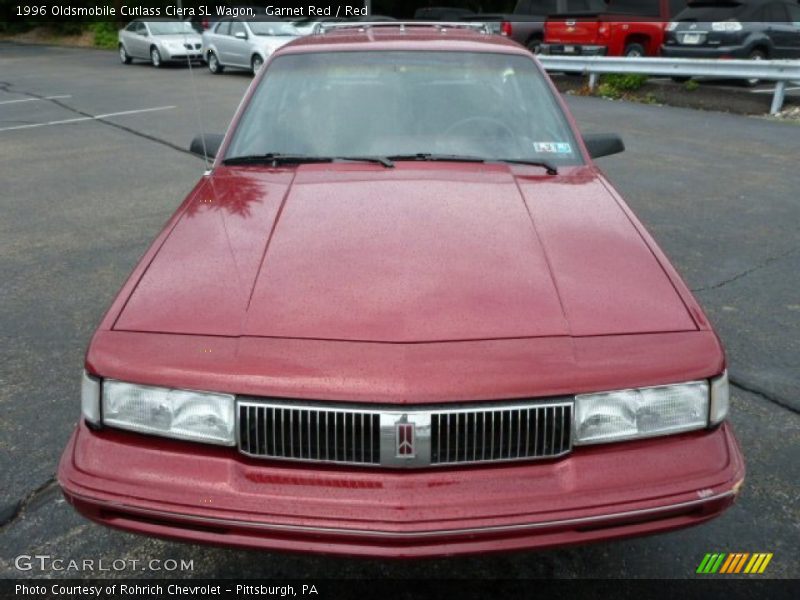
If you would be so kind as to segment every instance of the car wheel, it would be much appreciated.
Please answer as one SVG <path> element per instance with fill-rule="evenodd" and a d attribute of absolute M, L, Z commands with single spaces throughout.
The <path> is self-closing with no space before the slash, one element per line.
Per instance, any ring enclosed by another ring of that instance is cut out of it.
<path fill-rule="evenodd" d="M 542 41 L 540 38 L 533 38 L 528 41 L 526 45 L 529 51 L 535 54 L 538 54 Z"/>
<path fill-rule="evenodd" d="M 624 56 L 630 58 L 635 58 L 642 57 L 646 56 L 646 51 L 645 47 L 641 44 L 637 43 L 632 43 L 627 45 L 624 51 Z"/>
<path fill-rule="evenodd" d="M 121 63 L 126 64 L 131 64 L 132 58 L 128 55 L 126 50 L 121 43 L 119 46 L 119 55 Z"/>
<path fill-rule="evenodd" d="M 224 68 L 220 63 L 216 55 L 213 51 L 210 51 L 207 56 L 207 62 L 209 70 L 212 74 L 219 74 L 223 72 Z"/>
<path fill-rule="evenodd" d="M 765 60 L 767 57 L 765 51 L 758 49 L 754 49 L 748 56 L 748 60 Z M 761 80 L 754 78 L 745 80 L 745 85 L 748 87 L 753 87 L 757 85 Z"/>
<path fill-rule="evenodd" d="M 263 61 L 262 57 L 258 55 L 254 55 L 251 61 L 251 68 L 254 75 L 257 75 L 263 65 Z"/>
<path fill-rule="evenodd" d="M 159 68 L 162 66 L 162 59 L 159 51 L 156 47 L 152 47 L 150 51 L 151 62 L 154 68 Z"/>

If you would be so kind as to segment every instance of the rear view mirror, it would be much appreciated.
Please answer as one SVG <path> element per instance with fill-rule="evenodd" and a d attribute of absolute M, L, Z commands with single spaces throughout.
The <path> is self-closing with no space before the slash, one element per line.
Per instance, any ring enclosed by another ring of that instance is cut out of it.
<path fill-rule="evenodd" d="M 583 136 L 584 142 L 590 155 L 593 159 L 616 154 L 621 153 L 625 151 L 625 146 L 623 141 L 619 135 L 615 134 L 587 134 Z"/>
<path fill-rule="evenodd" d="M 215 134 L 208 133 L 197 136 L 193 139 L 189 148 L 191 153 L 203 157 L 207 156 L 210 158 L 215 158 L 219 150 L 224 138 L 224 134 Z"/>

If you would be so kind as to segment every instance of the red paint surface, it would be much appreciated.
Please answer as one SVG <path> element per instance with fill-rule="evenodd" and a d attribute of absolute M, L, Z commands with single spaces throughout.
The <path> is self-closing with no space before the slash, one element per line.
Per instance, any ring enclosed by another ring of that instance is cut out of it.
<path fill-rule="evenodd" d="M 724 371 L 724 354 L 699 305 L 628 207 L 594 166 L 564 168 L 553 178 L 537 167 L 400 162 L 395 169 L 356 163 L 280 168 L 217 168 L 196 186 L 139 263 L 101 323 L 87 351 L 86 368 L 98 376 L 145 384 L 271 397 L 408 405 L 546 397 L 705 379 Z M 557 461 L 409 472 L 283 464 L 249 459 L 231 449 L 184 443 L 110 430 L 92 431 L 81 423 L 62 458 L 58 480 L 75 506 L 93 520 L 129 530 L 196 541 L 277 549 L 381 556 L 424 556 L 562 545 L 666 530 L 698 523 L 717 515 L 732 502 L 729 496 L 653 517 L 611 518 L 602 515 L 672 506 L 730 492 L 745 475 L 742 458 L 729 427 L 651 440 L 582 448 Z M 376 42 L 357 35 L 314 36 L 287 46 L 279 53 L 366 49 L 431 49 L 431 35 L 412 32 L 402 35 L 375 33 Z M 434 45 L 444 51 L 526 52 L 508 40 L 459 32 Z M 423 532 L 544 523 L 544 528 L 461 535 Z M 260 525 L 354 530 L 313 534 L 256 528 Z M 552 523 L 602 516 L 589 527 Z"/>

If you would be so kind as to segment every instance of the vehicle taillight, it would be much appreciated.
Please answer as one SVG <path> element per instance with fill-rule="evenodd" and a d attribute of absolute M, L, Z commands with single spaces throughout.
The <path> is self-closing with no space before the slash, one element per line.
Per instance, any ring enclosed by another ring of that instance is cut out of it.
<path fill-rule="evenodd" d="M 512 36 L 513 30 L 512 23 L 507 21 L 503 21 L 501 27 L 501 34 L 505 36 L 510 37 Z"/>
<path fill-rule="evenodd" d="M 210 23 L 208 19 L 206 18 L 202 20 L 201 21 L 201 27 L 205 30 L 209 29 L 210 27 Z"/>

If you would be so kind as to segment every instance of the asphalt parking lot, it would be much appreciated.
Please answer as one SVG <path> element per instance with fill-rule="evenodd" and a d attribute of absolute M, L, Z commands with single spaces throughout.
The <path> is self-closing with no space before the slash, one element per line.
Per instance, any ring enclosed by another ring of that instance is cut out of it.
<path fill-rule="evenodd" d="M 626 139 L 628 153 L 600 162 L 702 302 L 727 347 L 733 383 L 733 420 L 747 461 L 748 476 L 741 500 L 724 516 L 701 527 L 659 536 L 553 551 L 408 562 L 311 557 L 228 550 L 168 542 L 110 530 L 84 521 L 63 501 L 53 479 L 56 464 L 79 413 L 79 375 L 90 334 L 137 260 L 204 170 L 203 161 L 185 152 L 194 133 L 224 131 L 251 79 L 247 73 L 212 76 L 206 70 L 175 67 L 157 70 L 143 64 L 121 66 L 113 52 L 0 44 L 0 471 L 0 577 L 80 576 L 76 573 L 14 569 L 14 556 L 44 554 L 67 559 L 192 559 L 193 571 L 171 573 L 140 571 L 102 573 L 108 576 L 346 578 L 691 577 L 706 552 L 774 552 L 766 577 L 800 577 L 800 233 L 800 125 L 765 119 L 575 97 L 568 100 L 584 132 L 616 131 Z"/>

